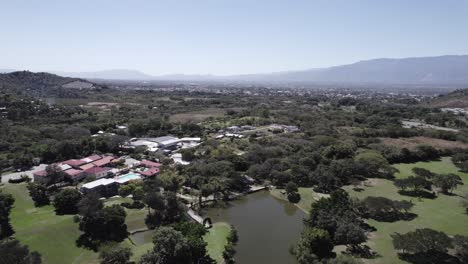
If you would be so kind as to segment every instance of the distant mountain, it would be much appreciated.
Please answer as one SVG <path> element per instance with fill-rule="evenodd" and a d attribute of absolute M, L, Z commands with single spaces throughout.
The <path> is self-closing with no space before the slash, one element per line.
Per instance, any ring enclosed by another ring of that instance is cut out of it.
<path fill-rule="evenodd" d="M 220 76 L 212 75 L 191 75 L 179 74 L 154 76 L 135 70 L 110 70 L 94 72 L 53 72 L 59 75 L 78 78 L 93 79 L 136 80 L 161 80 L 184 81 L 232 81 L 255 82 L 296 82 L 321 84 L 360 85 L 364 84 L 371 85 L 414 85 L 423 87 L 428 86 L 444 86 L 457 87 L 468 86 L 468 55 L 448 55 L 444 56 L 392 59 L 376 59 L 357 62 L 352 64 L 299 71 L 292 71 L 272 73 L 237 75 Z"/>
<path fill-rule="evenodd" d="M 60 72 L 58 71 L 53 73 L 63 76 L 78 78 L 91 79 L 104 79 L 127 80 L 146 80 L 155 79 L 155 77 L 144 73 L 139 71 L 133 70 L 117 69 L 115 70 L 108 70 L 92 72 Z"/>
<path fill-rule="evenodd" d="M 31 96 L 71 96 L 78 95 L 75 91 L 78 89 L 101 89 L 102 87 L 86 80 L 75 78 L 64 77 L 49 73 L 41 72 L 37 73 L 26 71 L 18 71 L 4 74 L 0 74 L 0 90 L 7 90 L 22 93 Z"/>
<path fill-rule="evenodd" d="M 393 59 L 377 59 L 357 62 L 352 64 L 325 68 L 291 72 L 284 72 L 268 74 L 240 76 L 236 78 L 244 78 L 252 80 L 266 80 L 308 82 L 325 83 L 346 83 L 357 84 L 361 83 L 392 84 L 434 85 L 464 85 L 468 84 L 468 55 L 458 56 L 454 55 L 447 56 Z"/>

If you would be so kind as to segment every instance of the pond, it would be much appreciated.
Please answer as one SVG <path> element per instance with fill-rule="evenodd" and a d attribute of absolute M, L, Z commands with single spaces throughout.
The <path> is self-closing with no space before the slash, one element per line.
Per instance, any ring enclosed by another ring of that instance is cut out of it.
<path fill-rule="evenodd" d="M 235 256 L 236 263 L 249 264 L 265 263 L 278 264 L 297 263 L 294 258 L 289 252 L 290 246 L 297 242 L 303 227 L 302 220 L 306 217 L 305 213 L 300 210 L 295 206 L 287 202 L 277 199 L 270 195 L 268 191 L 260 191 L 230 202 L 230 205 L 224 208 L 214 208 L 208 209 L 205 215 L 210 217 L 215 222 L 223 221 L 234 225 L 238 232 L 239 236 L 239 241 L 236 247 L 237 252 Z"/>

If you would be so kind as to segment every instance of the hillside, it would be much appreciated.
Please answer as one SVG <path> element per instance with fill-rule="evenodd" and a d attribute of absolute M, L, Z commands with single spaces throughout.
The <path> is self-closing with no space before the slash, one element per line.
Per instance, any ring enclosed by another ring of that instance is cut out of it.
<path fill-rule="evenodd" d="M 299 81 L 304 82 L 331 83 L 350 83 L 355 84 L 364 83 L 391 84 L 435 85 L 468 85 L 468 55 L 459 56 L 451 55 L 446 56 L 393 59 L 376 59 L 358 62 L 351 64 L 326 68 L 289 72 L 283 72 L 268 74 L 239 76 L 236 78 L 245 78 L 255 80 Z"/>
<path fill-rule="evenodd" d="M 27 71 L 19 71 L 0 75 L 0 90 L 6 90 L 18 92 L 32 96 L 60 96 L 65 94 L 69 95 L 73 95 L 75 89 L 96 89 L 100 87 L 88 81 L 80 79 L 74 78 L 63 77 L 53 74 L 41 72 L 42 73 L 35 73 Z"/>
<path fill-rule="evenodd" d="M 436 98 L 432 101 L 431 100 L 430 105 L 434 107 L 447 108 L 468 108 L 468 89 L 464 89 L 462 90 L 458 90 L 453 92 Z"/>

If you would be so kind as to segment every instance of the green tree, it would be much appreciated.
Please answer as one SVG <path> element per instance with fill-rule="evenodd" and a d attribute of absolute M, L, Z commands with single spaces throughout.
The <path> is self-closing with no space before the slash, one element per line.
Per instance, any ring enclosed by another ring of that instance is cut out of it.
<path fill-rule="evenodd" d="M 141 264 L 169 264 L 188 263 L 192 263 L 192 259 L 190 247 L 187 237 L 186 239 L 181 232 L 175 230 L 171 227 L 160 227 L 155 230 L 153 240 L 154 245 L 153 249 L 152 249 L 142 256 L 139 262 Z"/>
<path fill-rule="evenodd" d="M 50 204 L 49 196 L 48 195 L 48 191 L 46 187 L 42 185 L 35 183 L 28 183 L 27 188 L 31 197 L 34 202 L 35 206 L 37 207 Z"/>
<path fill-rule="evenodd" d="M 101 264 L 125 264 L 129 263 L 130 259 L 130 258 L 133 254 L 130 248 L 121 246 L 121 245 L 116 244 L 112 243 L 111 244 L 104 246 L 100 249 L 99 259 Z"/>
<path fill-rule="evenodd" d="M 302 260 L 307 259 L 312 255 L 320 259 L 332 257 L 332 252 L 334 245 L 329 233 L 325 230 L 317 228 L 311 228 L 307 227 L 301 234 L 301 238 L 293 250 L 294 254 L 299 262 L 302 263 Z"/>
<path fill-rule="evenodd" d="M 396 233 L 391 235 L 393 244 L 395 249 L 403 251 L 403 253 L 410 253 L 412 254 L 424 252 L 439 252 L 446 253 L 449 248 L 453 248 L 452 241 L 445 233 L 427 228 L 417 229 L 414 231 L 403 234 Z"/>
<path fill-rule="evenodd" d="M 443 193 L 452 193 L 454 189 L 456 189 L 458 185 L 463 185 L 463 181 L 462 180 L 458 175 L 454 174 L 438 174 L 433 177 L 433 184 L 438 188 L 440 188 Z"/>
<path fill-rule="evenodd" d="M 61 215 L 62 214 L 74 214 L 78 213 L 78 202 L 79 202 L 81 198 L 81 194 L 78 190 L 74 189 L 64 189 L 58 193 L 55 197 L 53 203 L 56 213 Z"/>
<path fill-rule="evenodd" d="M 9 216 L 12 208 L 15 201 L 12 195 L 11 194 L 7 194 L 3 193 L 0 189 L 0 239 L 3 239 L 10 236 L 14 233 L 13 229 L 10 223 L 10 219 Z"/>
<path fill-rule="evenodd" d="M 18 240 L 12 239 L 4 239 L 0 241 L 0 263 L 11 264 L 38 264 L 42 263 L 41 256 L 37 251 L 30 252 L 27 246 L 20 244 Z"/>

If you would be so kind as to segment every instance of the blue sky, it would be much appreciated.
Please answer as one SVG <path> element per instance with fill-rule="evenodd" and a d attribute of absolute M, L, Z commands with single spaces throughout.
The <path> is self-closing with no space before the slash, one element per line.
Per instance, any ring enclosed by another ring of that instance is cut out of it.
<path fill-rule="evenodd" d="M 228 74 L 251 73 L 306 69 L 344 64 L 367 59 L 386 57 L 411 57 L 453 54 L 468 54 L 468 0 L 390 0 L 386 1 L 366 0 L 174 0 L 92 0 L 58 1 L 44 0 L 0 0 L 0 68 L 27 69 L 34 71 L 58 70 L 67 71 L 91 71 L 111 69 L 135 69 L 151 74 L 183 73 L 190 74 Z"/>

